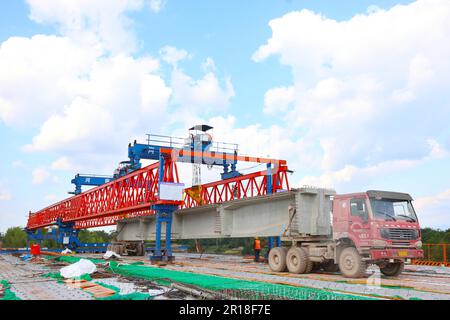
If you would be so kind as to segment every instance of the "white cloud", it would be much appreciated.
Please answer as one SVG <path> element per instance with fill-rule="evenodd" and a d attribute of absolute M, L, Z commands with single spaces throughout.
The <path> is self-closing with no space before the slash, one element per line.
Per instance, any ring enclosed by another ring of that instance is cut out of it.
<path fill-rule="evenodd" d="M 147 111 L 146 113 L 150 114 L 152 111 L 159 110 L 165 110 L 172 93 L 172 89 L 166 85 L 163 79 L 158 76 L 152 75 L 145 75 L 142 80 L 141 91 L 142 109 Z"/>
<path fill-rule="evenodd" d="M 51 164 L 51 168 L 54 170 L 60 170 L 65 171 L 70 170 L 73 168 L 73 164 L 70 161 L 68 157 L 60 157 Z"/>
<path fill-rule="evenodd" d="M 276 114 L 279 112 L 286 112 L 293 101 L 294 103 L 294 97 L 295 91 L 293 87 L 279 87 L 277 88 L 273 88 L 266 92 L 264 100 L 264 107 L 263 111 L 267 114 Z"/>
<path fill-rule="evenodd" d="M 32 183 L 35 185 L 39 185 L 43 183 L 48 179 L 49 179 L 51 175 L 50 174 L 48 170 L 42 167 L 41 167 L 33 170 L 32 175 Z"/>
<path fill-rule="evenodd" d="M 163 60 L 168 63 L 174 65 L 175 65 L 179 62 L 184 60 L 189 59 L 192 57 L 186 50 L 177 48 L 172 46 L 166 46 L 160 49 L 160 54 Z"/>
<path fill-rule="evenodd" d="M 398 5 L 388 10 L 371 8 L 368 14 L 358 14 L 348 20 L 337 21 L 308 10 L 292 12 L 271 21 L 272 37 L 254 53 L 253 58 L 257 63 L 273 56 L 278 56 L 281 64 L 292 68 L 293 84 L 282 88 L 276 87 L 266 92 L 265 112 L 281 114 L 290 127 L 297 129 L 306 140 L 314 142 L 312 152 L 316 152 L 316 144 L 320 145 L 322 158 L 320 170 L 335 171 L 347 166 L 369 167 L 379 163 L 401 159 L 420 159 L 428 153 L 428 141 L 430 137 L 442 143 L 449 143 L 447 118 L 450 111 L 449 77 L 450 62 L 447 58 L 450 54 L 450 2 L 443 0 L 420 0 L 407 5 Z"/>
<path fill-rule="evenodd" d="M 87 44 L 101 44 L 106 50 L 114 52 L 132 52 L 136 47 L 136 41 L 134 36 L 129 30 L 132 21 L 126 16 L 126 13 L 139 10 L 143 8 L 144 4 L 144 0 L 98 0 L 94 1 L 88 0 L 26 0 L 30 7 L 30 18 L 39 23 L 56 24 L 62 34 L 69 36 L 79 42 Z"/>
<path fill-rule="evenodd" d="M 113 165 L 111 154 L 125 153 L 125 146 L 137 135 L 142 136 L 148 131 L 148 123 L 141 120 L 151 117 L 156 129 L 162 126 L 166 117 L 166 107 L 169 101 L 172 91 L 158 73 L 159 67 L 158 61 L 150 57 L 134 58 L 122 55 L 110 57 L 98 59 L 92 64 L 88 76 L 80 79 L 71 79 L 71 90 L 73 94 L 64 100 L 57 110 L 43 120 L 39 132 L 33 139 L 32 143 L 25 146 L 24 150 L 29 152 L 44 151 L 55 151 L 62 156 L 71 156 L 79 169 L 86 166 L 81 162 L 92 164 L 86 169 L 92 169 L 99 165 Z M 28 109 L 29 113 L 39 112 L 40 105 Z M 92 156 L 92 153 L 99 153 L 100 155 Z M 105 163 L 105 157 L 111 160 Z M 43 91 L 39 96 L 47 94 Z"/>
<path fill-rule="evenodd" d="M 92 104 L 81 98 L 76 98 L 72 104 L 66 107 L 63 115 L 55 115 L 50 117 L 43 125 L 39 134 L 33 140 L 33 144 L 25 147 L 25 151 L 43 151 L 66 148 L 73 148 L 72 144 L 83 144 L 93 137 L 100 136 L 106 133 L 113 120 L 110 114 L 97 105 Z"/>
<path fill-rule="evenodd" d="M 419 216 L 420 221 L 423 226 L 439 228 L 448 229 L 448 222 L 450 218 L 450 189 L 449 189 L 434 195 L 421 197 L 420 197 L 415 200 L 414 204 Z"/>
<path fill-rule="evenodd" d="M 161 11 L 163 9 L 167 2 L 167 0 L 150 0 L 150 8 L 153 12 L 157 13 Z"/>
<path fill-rule="evenodd" d="M 49 201 L 53 201 L 53 202 L 58 200 L 58 196 L 57 196 L 54 194 L 50 194 L 46 196 L 45 195 L 45 199 Z"/>
<path fill-rule="evenodd" d="M 382 175 L 386 175 L 390 173 L 408 169 L 415 167 L 418 163 L 418 161 L 410 160 L 391 160 L 365 167 L 359 167 L 348 165 L 341 169 L 336 171 L 327 172 L 319 176 L 306 176 L 300 180 L 299 185 L 306 185 L 319 187 L 338 188 L 344 184 L 364 184 L 364 180 L 366 184 L 371 180 Z"/>
<path fill-rule="evenodd" d="M 211 71 L 206 72 L 203 78 L 197 80 L 192 78 L 181 70 L 177 68 L 174 68 L 171 78 L 171 84 L 173 91 L 173 100 L 175 104 L 181 105 L 183 109 L 194 113 L 198 112 L 225 111 L 229 104 L 231 99 L 235 96 L 234 88 L 230 77 L 226 77 L 224 81 L 224 89 L 216 74 Z"/>
<path fill-rule="evenodd" d="M 359 185 L 370 184 L 371 181 L 382 176 L 388 176 L 393 173 L 396 173 L 417 167 L 421 164 L 437 159 L 443 158 L 448 156 L 449 152 L 443 149 L 435 140 L 428 139 L 429 153 L 421 159 L 400 159 L 383 161 L 373 165 L 369 165 L 365 167 L 359 167 L 352 165 L 347 165 L 340 169 L 335 171 L 328 171 L 319 176 L 305 176 L 300 180 L 299 185 L 308 185 L 320 187 L 337 188 L 337 189 L 348 186 L 349 185 Z"/>
<path fill-rule="evenodd" d="M 369 14 L 372 14 L 382 10 L 381 8 L 375 5 L 371 5 L 367 8 L 366 12 Z"/>
<path fill-rule="evenodd" d="M 78 47 L 71 39 L 63 37 L 36 35 L 31 38 L 11 37 L 0 45 L 0 98 L 0 120 L 10 126 L 30 127 L 40 123 L 61 108 L 67 100 L 75 96 L 74 88 L 81 78 L 85 77 L 100 54 L 95 48 Z"/>
<path fill-rule="evenodd" d="M 10 201 L 12 199 L 12 195 L 9 190 L 8 190 L 4 187 L 2 183 L 0 183 L 0 201 Z"/>
<path fill-rule="evenodd" d="M 136 57 L 120 54 L 103 56 L 101 51 L 75 43 L 71 38 L 52 36 L 35 36 L 31 38 L 10 38 L 0 46 L 0 65 L 6 72 L 0 74 L 0 121 L 4 121 L 10 127 L 30 127 L 39 130 L 31 142 L 22 149 L 29 152 L 55 152 L 58 157 L 71 157 L 78 170 L 99 170 L 108 173 L 118 161 L 117 153 L 126 154 L 127 143 L 148 133 L 148 122 L 141 119 L 151 119 L 153 133 L 161 131 L 164 126 L 178 118 L 171 115 L 167 108 L 172 98 L 183 108 L 180 114 L 187 112 L 190 105 L 197 109 L 206 108 L 213 110 L 221 110 L 227 106 L 229 98 L 234 94 L 230 79 L 225 80 L 225 89 L 222 89 L 214 70 L 209 70 L 202 79 L 196 80 L 174 67 L 175 85 L 169 86 L 160 74 L 159 61 L 149 56 Z"/>
<path fill-rule="evenodd" d="M 202 70 L 206 73 L 211 72 L 215 72 L 217 69 L 216 65 L 214 61 L 211 57 L 208 57 L 202 65 Z"/>
<path fill-rule="evenodd" d="M 450 205 L 450 189 L 449 189 L 435 195 L 417 198 L 415 202 L 416 202 L 416 207 L 420 209 L 424 209 L 428 207 L 439 205 L 443 203 L 446 203 Z M 450 211 L 448 214 L 450 215 Z"/>

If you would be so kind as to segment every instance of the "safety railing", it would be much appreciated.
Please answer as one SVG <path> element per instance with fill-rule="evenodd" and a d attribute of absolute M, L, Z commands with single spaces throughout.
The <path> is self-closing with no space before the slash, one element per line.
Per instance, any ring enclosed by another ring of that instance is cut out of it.
<path fill-rule="evenodd" d="M 163 147 L 169 147 L 173 148 L 182 149 L 188 147 L 190 148 L 191 142 L 189 138 L 183 138 L 167 136 L 161 135 L 147 134 L 147 144 L 152 145 Z M 231 153 L 238 152 L 239 145 L 238 144 L 223 142 L 212 141 L 210 145 L 207 150 L 209 152 L 216 152 Z"/>
<path fill-rule="evenodd" d="M 445 266 L 450 267 L 450 244 L 444 243 L 437 244 L 423 244 L 424 258 L 419 260 L 413 260 L 413 264 L 420 265 L 441 266 Z"/>

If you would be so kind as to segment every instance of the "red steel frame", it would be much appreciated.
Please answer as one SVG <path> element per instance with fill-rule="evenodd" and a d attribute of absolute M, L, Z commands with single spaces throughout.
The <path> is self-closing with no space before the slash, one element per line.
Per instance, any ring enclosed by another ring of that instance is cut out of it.
<path fill-rule="evenodd" d="M 125 176 L 48 207 L 36 213 L 30 215 L 28 220 L 27 229 L 32 230 L 53 225 L 59 218 L 64 222 L 75 222 L 75 229 L 84 229 L 103 226 L 115 225 L 117 220 L 154 214 L 151 206 L 162 202 L 158 200 L 158 176 L 159 162 L 129 174 Z M 237 199 L 259 196 L 267 194 L 267 171 L 260 171 L 231 179 L 219 181 L 203 185 L 201 189 L 202 205 L 220 203 Z M 288 168 L 283 164 L 271 169 L 272 181 L 272 189 L 274 193 L 280 190 L 289 190 L 289 186 L 287 174 Z M 178 182 L 179 178 L 175 162 L 167 158 L 164 162 L 164 182 Z M 191 208 L 201 205 L 185 193 L 184 203 L 179 208 Z"/>
<path fill-rule="evenodd" d="M 201 198 L 203 201 L 202 205 L 214 204 L 221 203 L 238 199 L 253 197 L 267 194 L 267 171 L 261 171 L 257 172 L 230 179 L 214 182 L 207 184 L 201 186 Z M 288 166 L 282 166 L 271 170 L 272 178 L 272 188 L 274 194 L 280 190 L 289 190 L 289 184 L 287 174 Z M 186 193 L 185 194 L 184 204 L 182 205 L 182 209 L 200 206 L 200 204 Z"/>
<path fill-rule="evenodd" d="M 78 228 L 84 228 L 108 225 L 112 223 L 116 217 L 124 216 L 150 210 L 149 203 L 157 203 L 158 181 L 158 174 L 159 162 L 151 165 L 108 183 L 63 201 L 30 215 L 27 227 L 29 229 L 36 229 L 54 224 L 59 218 L 64 222 L 75 222 Z M 165 173 L 165 181 L 174 181 L 174 175 L 168 172 L 176 168 L 175 164 L 171 162 L 167 162 Z"/>

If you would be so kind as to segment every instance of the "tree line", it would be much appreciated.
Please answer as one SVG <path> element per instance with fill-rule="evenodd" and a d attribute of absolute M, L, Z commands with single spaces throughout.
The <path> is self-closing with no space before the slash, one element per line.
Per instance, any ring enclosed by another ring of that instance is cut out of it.
<path fill-rule="evenodd" d="M 25 231 L 20 227 L 14 227 L 8 229 L 4 235 L 0 235 L 0 247 L 7 248 L 23 248 L 27 246 L 27 235 Z M 115 231 L 108 233 L 104 231 L 98 231 L 80 230 L 78 237 L 81 242 L 88 243 L 108 243 L 114 240 L 115 236 Z M 45 240 L 42 244 L 43 246 L 51 249 L 55 249 L 60 247 L 55 241 L 51 240 Z M 43 230 L 44 235 L 48 231 Z"/>

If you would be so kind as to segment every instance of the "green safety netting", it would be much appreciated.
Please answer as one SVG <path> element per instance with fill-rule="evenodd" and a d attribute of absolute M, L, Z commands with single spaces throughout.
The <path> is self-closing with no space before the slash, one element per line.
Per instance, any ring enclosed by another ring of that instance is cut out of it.
<path fill-rule="evenodd" d="M 100 282 L 95 282 L 98 284 L 104 287 L 114 290 L 117 293 L 113 295 L 108 297 L 102 298 L 97 299 L 100 300 L 149 300 L 153 298 L 148 294 L 137 292 L 132 293 L 123 295 L 120 294 L 120 290 L 118 287 Z"/>
<path fill-rule="evenodd" d="M 10 290 L 11 286 L 10 287 L 9 283 L 5 280 L 0 281 L 0 282 L 4 290 L 4 294 L 1 298 L 0 296 L 0 300 L 9 300 L 7 301 L 16 300 L 22 300 L 16 296 L 15 293 Z"/>
<path fill-rule="evenodd" d="M 109 268 L 111 272 L 122 275 L 147 279 L 163 285 L 168 285 L 173 282 L 196 286 L 224 294 L 228 296 L 245 298 L 250 299 L 260 299 L 271 298 L 305 300 L 357 300 L 376 299 L 365 296 L 338 293 L 330 290 L 305 287 L 298 287 L 287 285 L 244 280 L 211 275 L 199 274 L 138 265 L 123 265 L 116 262 L 110 262 Z"/>
<path fill-rule="evenodd" d="M 44 259 L 50 260 L 54 260 L 60 262 L 64 262 L 72 264 L 77 262 L 81 260 L 82 259 L 89 260 L 94 263 L 97 264 L 102 264 L 107 262 L 107 261 L 100 259 L 87 258 L 83 257 L 69 256 L 50 256 L 46 255 L 45 254 Z"/>
<path fill-rule="evenodd" d="M 95 264 L 101 264 L 106 263 L 106 261 L 101 259 L 94 259 L 81 257 L 71 256 L 61 256 L 55 259 L 55 260 L 60 262 L 64 262 L 72 264 L 77 262 L 81 260 L 82 259 L 89 260 Z"/>
<path fill-rule="evenodd" d="M 62 281 L 66 279 L 63 277 L 62 277 L 60 273 L 53 272 L 42 275 L 42 276 L 48 278 L 52 278 L 58 280 L 58 282 L 64 282 Z M 88 274 L 84 274 L 84 275 L 77 277 L 72 277 L 71 280 L 82 280 L 91 281 L 92 279 L 90 275 Z"/>

